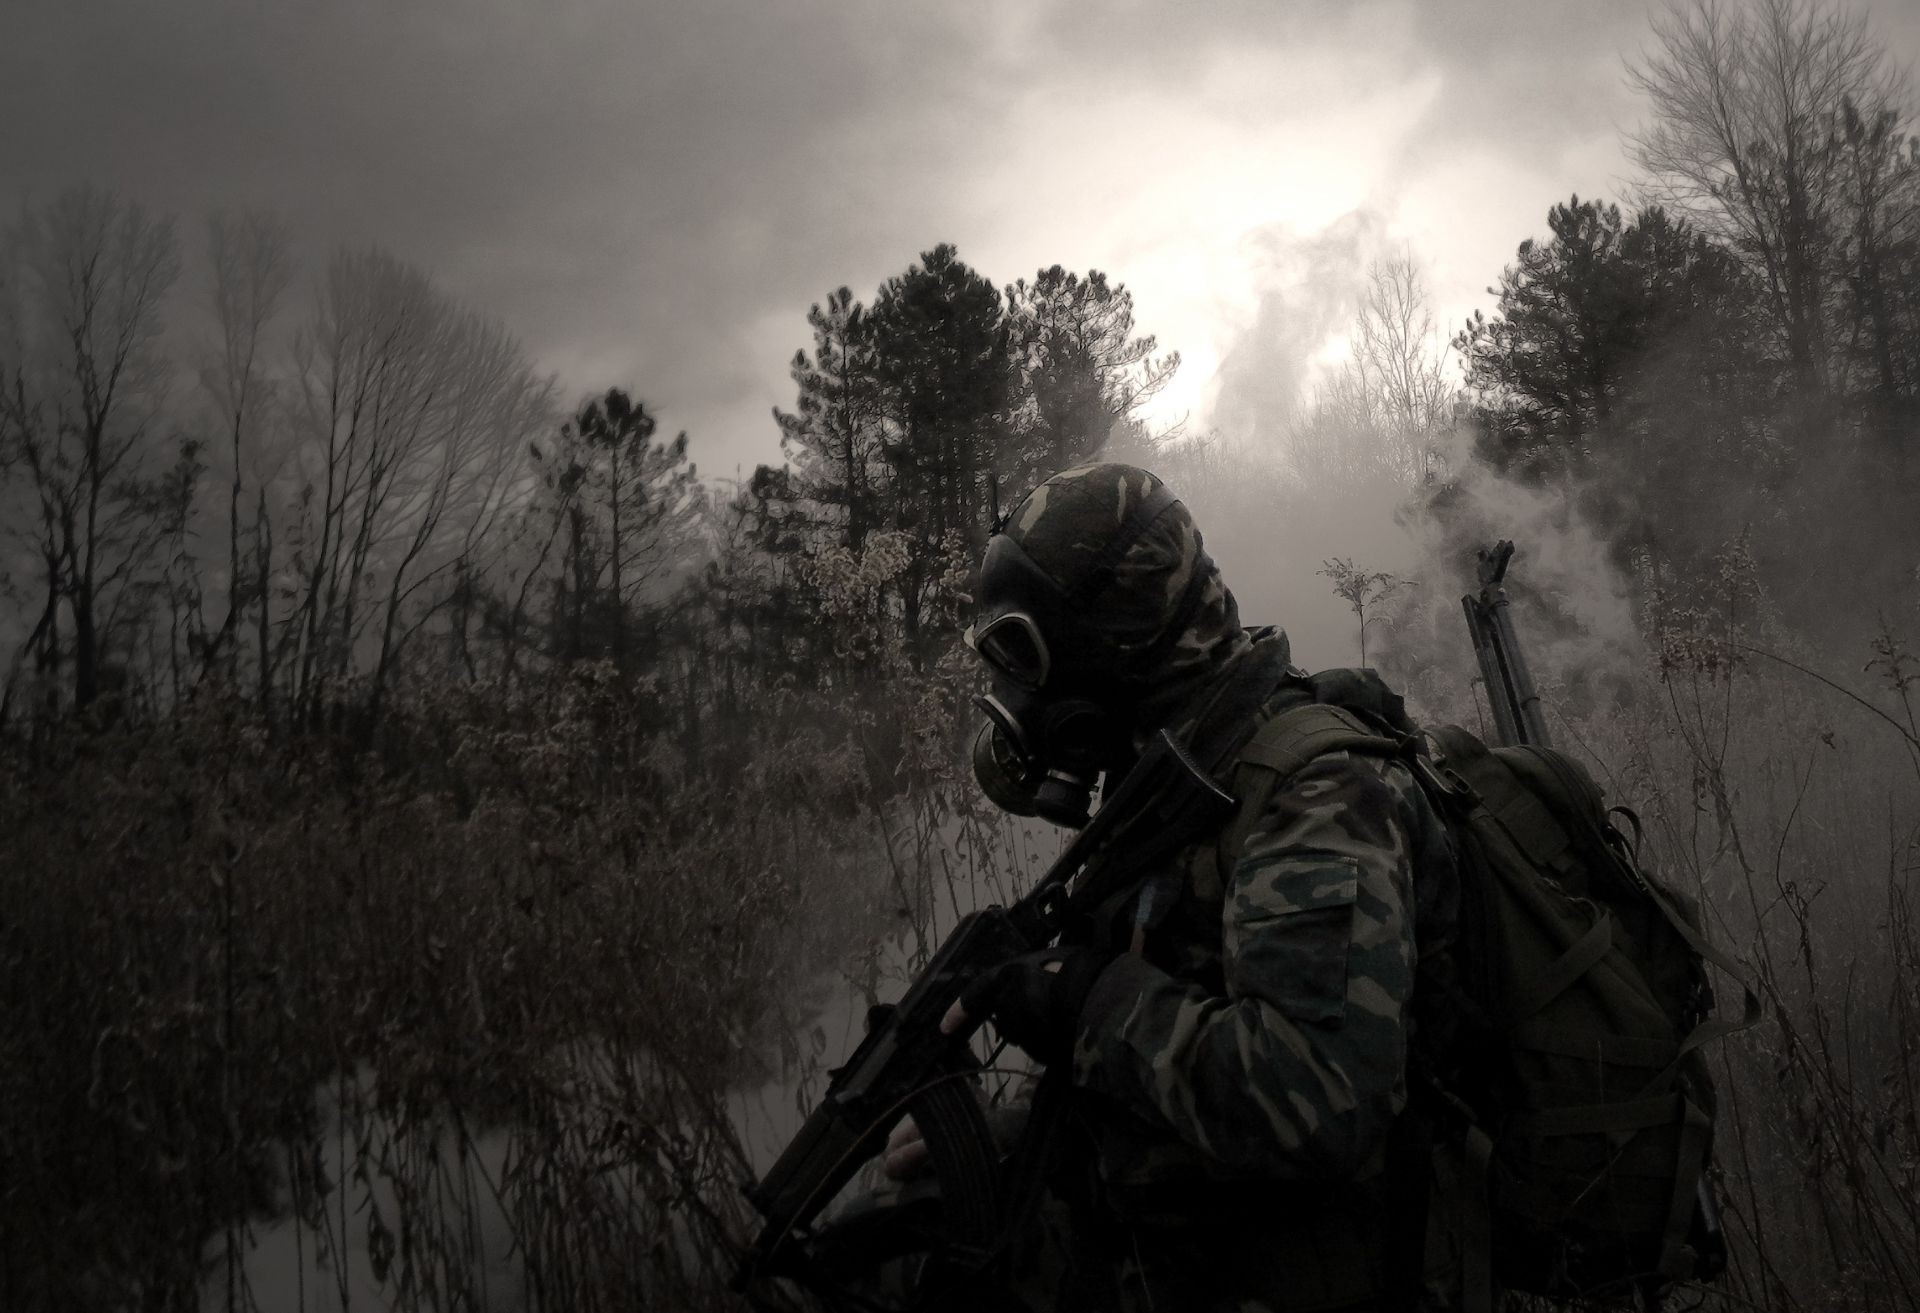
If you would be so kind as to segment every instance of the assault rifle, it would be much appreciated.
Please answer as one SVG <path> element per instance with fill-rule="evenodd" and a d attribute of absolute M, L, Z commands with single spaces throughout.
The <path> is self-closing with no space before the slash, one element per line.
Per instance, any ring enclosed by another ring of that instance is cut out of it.
<path fill-rule="evenodd" d="M 1516 546 L 1509 540 L 1501 540 L 1492 548 L 1478 551 L 1479 593 L 1462 597 L 1466 620 L 1495 722 L 1498 741 L 1505 746 L 1552 746 L 1538 697 L 1522 656 L 1509 613 L 1509 600 L 1502 585 Z"/>
<path fill-rule="evenodd" d="M 1235 804 L 1171 736 L 1162 730 L 1029 893 L 1007 908 L 996 905 L 963 917 L 897 1004 L 872 1009 L 865 1039 L 835 1072 L 823 1098 L 763 1178 L 744 1191 L 765 1222 L 736 1277 L 735 1288 L 746 1289 L 765 1277 L 810 1275 L 810 1227 L 817 1215 L 884 1145 L 890 1132 L 910 1112 L 922 1131 L 942 1189 L 944 1224 L 952 1250 L 984 1259 L 1000 1236 L 1004 1185 L 973 1079 L 980 1070 L 969 1032 L 939 1033 L 941 1019 L 967 985 L 991 968 L 1022 954 L 1044 948 L 1058 935 L 1068 910 L 1097 898 L 1121 868 L 1136 870 L 1225 821 Z M 1109 858 L 1077 889 L 1070 889 L 1076 877 L 1099 858 Z"/>

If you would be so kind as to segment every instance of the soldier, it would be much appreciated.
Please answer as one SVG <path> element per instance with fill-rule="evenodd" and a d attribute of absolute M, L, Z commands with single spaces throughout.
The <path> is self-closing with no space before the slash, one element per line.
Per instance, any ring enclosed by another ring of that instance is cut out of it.
<path fill-rule="evenodd" d="M 1154 474 L 1122 464 L 1092 464 L 1048 478 L 1015 508 L 987 548 L 968 643 L 990 669 L 994 688 L 975 761 L 982 786 L 999 806 L 1072 824 L 1083 820 L 1096 777 L 1125 770 L 1141 743 L 1169 727 L 1242 803 L 1224 833 L 1189 846 L 1122 887 L 1053 946 L 989 972 L 956 1002 L 943 1028 L 989 1015 L 1002 1036 L 1072 1083 L 1048 1180 L 1046 1244 L 1030 1243 L 1020 1263 L 1021 1296 L 1035 1308 L 1406 1310 L 1421 1303 L 1429 1148 L 1412 1060 L 1439 1024 L 1421 1009 L 1415 980 L 1445 969 L 1459 892 L 1451 843 L 1408 768 L 1392 756 L 1329 751 L 1282 779 L 1242 756 L 1259 726 L 1285 709 L 1315 700 L 1343 706 L 1383 736 L 1413 735 L 1399 698 L 1368 670 L 1308 676 L 1291 665 L 1283 632 L 1242 629 L 1235 603 L 1186 509 Z M 910 1178 L 925 1156 L 910 1127 L 889 1146 L 888 1173 Z"/>

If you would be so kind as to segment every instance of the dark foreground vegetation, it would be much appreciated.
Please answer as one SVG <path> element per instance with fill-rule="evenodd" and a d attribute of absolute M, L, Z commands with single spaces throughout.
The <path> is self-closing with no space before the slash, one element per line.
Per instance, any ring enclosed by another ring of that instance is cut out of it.
<path fill-rule="evenodd" d="M 706 482 L 641 401 L 612 389 L 565 416 L 512 337 L 381 252 L 340 253 L 296 317 L 285 236 L 264 216 L 215 219 L 191 280 L 170 220 L 88 187 L 25 210 L 6 231 L 0 275 L 0 485 L 6 655 L 0 722 L 0 1308 L 719 1308 L 746 1212 L 735 1187 L 845 1046 L 844 1026 L 969 905 L 1012 888 L 1047 841 L 988 817 L 961 769 L 970 673 L 956 645 L 970 569 L 994 516 L 1043 474 L 1099 452 L 1159 468 L 1215 534 L 1312 574 L 1315 514 L 1387 503 L 1428 552 L 1417 582 L 1327 561 L 1363 649 L 1432 717 L 1475 721 L 1455 603 L 1471 545 L 1498 534 L 1522 539 L 1520 607 L 1560 733 L 1647 822 L 1657 864 L 1701 897 L 1717 936 L 1753 965 L 1767 1020 L 1714 1054 L 1724 1098 L 1718 1154 L 1736 1263 L 1709 1305 L 1774 1309 L 1920 1309 L 1920 656 L 1920 145 L 1871 35 L 1818 5 L 1766 0 L 1745 10 L 1676 9 L 1636 71 L 1651 99 L 1634 204 L 1558 203 L 1454 343 L 1468 391 L 1449 383 L 1411 254 L 1365 270 L 1351 362 L 1284 423 L 1218 435 L 1153 435 L 1140 414 L 1179 363 L 1136 329 L 1124 286 L 1056 266 L 1002 289 L 938 246 L 862 303 L 842 288 L 813 309 L 781 430 L 787 461 L 734 486 Z M 161 334 L 166 307 L 199 319 L 191 338 Z"/>

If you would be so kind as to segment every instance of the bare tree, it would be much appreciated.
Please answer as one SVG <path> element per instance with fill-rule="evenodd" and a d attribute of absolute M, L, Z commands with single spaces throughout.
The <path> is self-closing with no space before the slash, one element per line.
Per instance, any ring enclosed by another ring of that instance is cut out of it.
<path fill-rule="evenodd" d="M 1884 403 L 1920 392 L 1920 306 L 1910 292 L 1920 268 L 1920 138 L 1902 130 L 1900 113 L 1890 108 L 1864 113 L 1850 103 L 1843 113 L 1841 147 L 1849 227 L 1841 236 L 1837 273 L 1846 289 L 1845 320 L 1849 334 L 1840 354 L 1853 365 L 1855 390 L 1876 394 Z"/>
<path fill-rule="evenodd" d="M 28 206 L 5 235 L 11 290 L 0 348 L 5 398 L 0 404 L 0 429 L 24 479 L 25 516 L 9 513 L 14 548 L 38 559 L 45 603 L 26 646 L 49 681 L 70 651 L 58 627 L 63 609 L 72 624 L 72 701 L 82 708 L 95 701 L 111 647 L 136 621 L 155 584 L 152 569 L 159 546 L 185 531 L 180 491 L 198 469 L 194 443 L 168 444 L 155 433 L 169 370 L 157 347 L 161 306 L 180 269 L 172 221 L 107 192 L 80 185 L 40 207 Z"/>
<path fill-rule="evenodd" d="M 1841 144 L 1849 110 L 1875 119 L 1898 99 L 1899 84 L 1861 14 L 1830 10 L 1819 0 L 1758 0 L 1738 11 L 1724 0 L 1675 0 L 1655 24 L 1656 50 L 1628 68 L 1632 83 L 1648 96 L 1653 112 L 1649 125 L 1628 140 L 1633 157 L 1650 175 L 1649 194 L 1739 249 L 1761 272 L 1781 349 L 1803 389 L 1826 389 L 1832 381 L 1834 341 L 1828 322 L 1834 254 L 1846 230 L 1850 161 Z"/>
<path fill-rule="evenodd" d="M 1312 408 L 1292 433 L 1292 456 L 1303 472 L 1321 476 L 1382 475 L 1414 487 L 1434 478 L 1441 457 L 1436 438 L 1449 422 L 1454 386 L 1448 378 L 1444 348 L 1435 328 L 1423 280 L 1410 252 L 1397 255 L 1376 260 L 1368 266 L 1366 288 L 1351 331 L 1351 357 L 1317 393 Z"/>
<path fill-rule="evenodd" d="M 1370 398 L 1379 423 L 1412 442 L 1422 443 L 1444 425 L 1449 414 L 1453 388 L 1446 376 L 1444 352 L 1433 321 L 1423 280 L 1411 254 L 1407 253 L 1375 261 L 1368 269 L 1368 290 L 1355 323 L 1352 371 Z"/>
<path fill-rule="evenodd" d="M 51 691 L 59 651 L 58 622 L 63 576 L 59 551 L 59 518 L 41 486 L 29 477 L 26 455 L 26 429 L 43 423 L 40 390 L 44 357 L 36 356 L 31 367 L 28 360 L 39 344 L 31 326 L 35 317 L 25 291 L 26 272 L 18 242 L 0 240 L 0 513 L 0 597 L 19 608 L 21 627 L 31 607 L 38 618 L 24 634 L 10 626 L 5 639 L 12 650 L 0 696 L 0 723 L 4 723 L 13 706 L 23 666 L 32 657 L 41 700 Z M 33 390 L 29 396 L 28 375 L 32 374 Z"/>
<path fill-rule="evenodd" d="M 271 532 L 264 520 L 266 499 L 256 495 L 252 562 L 244 560 L 242 514 L 248 465 L 258 444 L 256 432 L 273 401 L 274 383 L 263 360 L 266 332 L 292 279 L 289 239 L 285 226 L 270 214 L 253 211 L 239 215 L 215 214 L 207 224 L 207 251 L 211 274 L 209 291 L 217 339 L 200 373 L 201 385 L 214 404 L 229 448 L 227 615 L 203 652 L 206 667 L 223 660 L 230 671 L 236 666 L 243 613 L 250 604 L 258 607 L 260 623 L 257 627 L 258 695 L 264 708 L 268 703 L 272 672 L 264 581 L 271 573 Z"/>
<path fill-rule="evenodd" d="M 299 706 L 312 710 L 324 680 L 368 672 L 377 702 L 403 644 L 436 610 L 435 586 L 475 566 L 502 514 L 526 492 L 522 462 L 530 441 L 551 419 L 551 382 L 538 376 L 519 344 L 500 326 L 453 303 L 421 272 L 378 250 L 342 253 L 331 263 L 310 322 L 297 339 L 294 420 L 299 468 L 291 585 L 294 601 L 283 631 L 294 663 L 287 675 Z"/>

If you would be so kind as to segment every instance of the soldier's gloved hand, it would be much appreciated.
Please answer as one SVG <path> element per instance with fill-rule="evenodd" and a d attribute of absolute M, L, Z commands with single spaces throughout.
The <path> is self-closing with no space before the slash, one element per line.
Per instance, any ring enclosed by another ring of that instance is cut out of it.
<path fill-rule="evenodd" d="M 971 1020 L 991 1017 L 1002 1036 L 1041 1063 L 1051 1065 L 1070 1060 L 1081 1011 L 1096 979 L 1112 957 L 1087 947 L 1055 947 L 1019 956 L 981 975 L 966 988 L 941 1021 L 942 1033 L 953 1033 Z"/>

